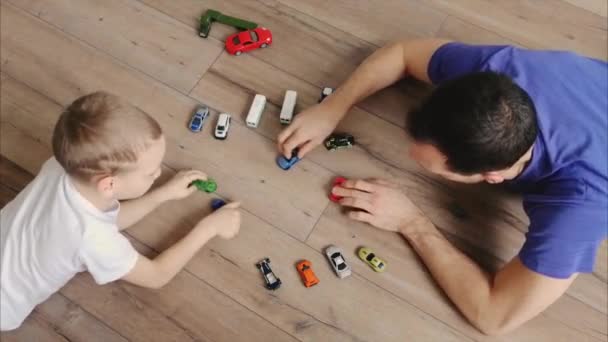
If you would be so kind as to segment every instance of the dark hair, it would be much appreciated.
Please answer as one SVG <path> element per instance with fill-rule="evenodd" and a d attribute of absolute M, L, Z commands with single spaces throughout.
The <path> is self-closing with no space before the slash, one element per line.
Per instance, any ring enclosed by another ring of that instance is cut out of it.
<path fill-rule="evenodd" d="M 447 163 L 451 170 L 463 174 L 469 174 L 506 169 L 516 163 L 534 143 L 538 132 L 535 107 L 528 93 L 512 81 L 508 76 L 492 72 L 476 72 L 448 81 L 438 87 L 423 104 L 408 115 L 407 130 L 415 141 L 432 144 L 447 157 Z"/>

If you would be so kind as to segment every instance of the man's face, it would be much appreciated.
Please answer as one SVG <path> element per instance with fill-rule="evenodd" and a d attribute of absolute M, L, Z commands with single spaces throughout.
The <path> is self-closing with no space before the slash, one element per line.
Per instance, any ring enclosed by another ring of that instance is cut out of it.
<path fill-rule="evenodd" d="M 486 180 L 482 174 L 464 175 L 451 171 L 446 163 L 447 157 L 431 144 L 412 142 L 409 148 L 409 156 L 414 160 L 422 167 L 431 173 L 436 174 L 446 179 L 457 182 L 466 183 L 478 183 Z"/>
<path fill-rule="evenodd" d="M 119 200 L 123 200 L 132 199 L 140 197 L 148 191 L 154 182 L 161 174 L 161 164 L 165 154 L 166 144 L 164 136 L 161 136 L 160 138 L 151 142 L 147 150 L 141 153 L 137 162 L 133 168 L 128 171 L 120 173 L 114 177 L 114 196 Z"/>

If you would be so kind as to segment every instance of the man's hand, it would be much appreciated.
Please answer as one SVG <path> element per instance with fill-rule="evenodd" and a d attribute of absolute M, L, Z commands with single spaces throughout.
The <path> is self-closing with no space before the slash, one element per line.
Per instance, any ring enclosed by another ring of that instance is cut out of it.
<path fill-rule="evenodd" d="M 195 170 L 181 170 L 173 178 L 156 190 L 160 196 L 164 201 L 182 199 L 197 191 L 196 187 L 189 185 L 196 180 L 207 180 L 207 175 L 201 171 Z"/>
<path fill-rule="evenodd" d="M 396 184 L 392 184 L 384 180 L 373 179 L 369 180 L 348 180 L 340 186 L 337 186 L 332 189 L 332 194 L 343 197 L 340 201 L 341 205 L 358 209 L 348 213 L 349 217 L 356 220 L 368 223 L 378 228 L 389 231 L 406 233 L 410 230 L 426 226 L 418 224 L 418 222 L 428 220 L 420 210 L 399 188 Z"/>
<path fill-rule="evenodd" d="M 238 208 L 240 207 L 240 203 L 236 202 L 227 204 L 206 217 L 199 222 L 196 228 L 197 229 L 207 230 L 212 232 L 213 236 L 218 236 L 224 239 L 231 239 L 237 235 L 240 229 L 241 219 L 241 214 Z"/>
<path fill-rule="evenodd" d="M 298 158 L 302 158 L 309 152 L 317 146 L 322 143 L 325 138 L 332 133 L 341 119 L 346 114 L 346 110 L 329 102 L 329 96 L 324 102 L 317 104 L 298 114 L 290 125 L 279 134 L 278 139 L 278 143 L 279 151 L 287 158 L 292 158 L 292 151 L 299 146 Z"/>

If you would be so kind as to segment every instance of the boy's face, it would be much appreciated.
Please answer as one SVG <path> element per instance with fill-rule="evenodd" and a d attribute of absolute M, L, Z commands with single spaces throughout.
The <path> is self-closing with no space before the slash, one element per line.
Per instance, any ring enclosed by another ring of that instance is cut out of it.
<path fill-rule="evenodd" d="M 120 173 L 113 177 L 114 180 L 113 189 L 115 199 L 122 200 L 132 199 L 140 197 L 148 191 L 153 183 L 161 175 L 161 164 L 164 157 L 166 146 L 165 138 L 161 135 L 159 139 L 152 141 L 147 150 L 140 155 L 138 161 L 133 168 L 128 171 Z"/>

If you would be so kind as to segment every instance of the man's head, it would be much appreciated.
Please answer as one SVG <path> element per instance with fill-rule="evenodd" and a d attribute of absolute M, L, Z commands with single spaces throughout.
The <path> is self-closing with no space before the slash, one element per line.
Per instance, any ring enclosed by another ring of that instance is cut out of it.
<path fill-rule="evenodd" d="M 55 157 L 68 174 L 80 182 L 93 187 L 106 199 L 127 199 L 139 197 L 145 193 L 160 174 L 161 170 L 160 166 L 165 152 L 165 143 L 160 126 L 154 119 L 142 111 L 116 96 L 105 92 L 96 92 L 77 99 L 62 113 L 54 129 L 52 144 Z"/>
<path fill-rule="evenodd" d="M 408 116 L 407 129 L 414 141 L 410 149 L 410 156 L 426 169 L 451 180 L 468 183 L 486 181 L 490 183 L 498 183 L 516 176 L 513 168 L 531 148 L 536 138 L 538 129 L 534 104 L 527 93 L 506 76 L 491 72 L 477 72 L 449 81 L 439 86 L 425 102 Z"/>

